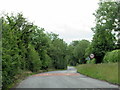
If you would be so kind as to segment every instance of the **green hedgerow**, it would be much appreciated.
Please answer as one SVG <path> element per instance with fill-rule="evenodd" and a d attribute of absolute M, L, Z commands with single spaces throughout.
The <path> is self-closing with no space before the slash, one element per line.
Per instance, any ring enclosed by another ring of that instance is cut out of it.
<path fill-rule="evenodd" d="M 107 63 L 112 62 L 120 62 L 120 49 L 118 50 L 114 50 L 110 52 L 107 52 L 103 59 L 103 62 Z"/>

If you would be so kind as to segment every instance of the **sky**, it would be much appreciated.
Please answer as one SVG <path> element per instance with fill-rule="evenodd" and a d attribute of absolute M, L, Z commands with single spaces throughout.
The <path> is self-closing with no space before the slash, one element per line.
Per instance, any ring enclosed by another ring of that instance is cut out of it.
<path fill-rule="evenodd" d="M 59 36 L 59 37 L 69 44 L 71 42 L 74 40 L 80 40 L 85 39 L 91 41 L 93 36 L 93 32 L 92 32 L 91 28 L 95 26 L 95 17 L 93 14 L 98 7 L 98 4 L 99 0 L 1 0 L 0 3 L 1 3 L 0 8 L 0 13 L 17 13 L 22 12 L 24 16 L 25 17 L 31 22 L 32 22 L 36 25 L 45 29 L 46 32 L 52 32 L 60 35 Z"/>

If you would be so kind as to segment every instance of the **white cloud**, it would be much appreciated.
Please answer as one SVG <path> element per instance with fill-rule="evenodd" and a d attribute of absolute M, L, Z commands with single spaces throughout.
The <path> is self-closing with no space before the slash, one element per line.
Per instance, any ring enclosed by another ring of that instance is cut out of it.
<path fill-rule="evenodd" d="M 84 39 L 91 40 L 92 38 L 93 32 L 91 31 L 91 27 L 95 26 L 94 25 L 93 23 L 95 18 L 92 14 L 94 13 L 98 6 L 98 0 L 2 0 L 1 3 L 0 7 L 0 11 L 11 12 L 23 12 L 24 16 L 30 20 L 31 21 L 35 22 L 35 24 L 41 27 L 45 28 L 46 31 L 51 32 L 51 31 L 55 33 L 59 34 L 59 36 L 65 40 L 65 41 L 69 43 L 70 42 L 73 40 L 79 40 Z"/>

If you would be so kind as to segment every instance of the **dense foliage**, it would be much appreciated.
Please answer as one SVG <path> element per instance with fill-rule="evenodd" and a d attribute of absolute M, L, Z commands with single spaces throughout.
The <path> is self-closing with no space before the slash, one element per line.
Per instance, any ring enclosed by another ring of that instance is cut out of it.
<path fill-rule="evenodd" d="M 45 33 L 43 28 L 40 28 L 35 25 L 34 24 L 29 22 L 24 18 L 22 14 L 18 13 L 16 16 L 12 14 L 10 15 L 7 14 L 0 18 L 2 21 L 2 51 L 3 49 L 2 56 L 2 67 L 3 73 L 2 71 L 3 81 L 3 89 L 6 88 L 7 88 L 7 86 L 14 82 L 14 78 L 20 71 L 21 70 L 29 70 L 33 72 L 36 72 L 43 69 L 53 68 L 58 69 L 65 69 L 67 66 L 67 62 L 65 58 L 66 56 L 66 49 L 67 45 L 63 40 L 58 37 L 58 35 L 52 33 L 48 34 Z"/>
<path fill-rule="evenodd" d="M 104 57 L 103 62 L 107 63 L 111 62 L 115 62 L 113 63 L 117 62 L 120 62 L 120 50 L 114 50 L 111 52 L 107 52 L 105 56 Z"/>
<path fill-rule="evenodd" d="M 79 64 L 86 63 L 85 56 L 85 51 L 89 45 L 91 43 L 87 40 L 82 40 L 78 41 L 74 41 L 69 45 L 68 49 L 69 51 L 68 56 L 68 60 L 70 65 L 74 65 Z"/>
<path fill-rule="evenodd" d="M 99 7 L 94 15 L 95 15 L 96 19 L 96 26 L 93 28 L 92 29 L 95 34 L 94 33 L 93 39 L 91 45 L 87 48 L 86 53 L 87 56 L 88 54 L 92 53 L 94 54 L 96 59 L 96 63 L 101 63 L 106 52 L 111 51 L 115 49 L 118 49 L 119 47 L 119 38 L 118 39 L 114 33 L 117 32 L 118 34 L 117 36 L 119 37 L 120 29 L 118 25 L 118 23 L 120 23 L 119 17 L 118 19 L 120 13 L 117 11 L 119 11 L 119 7 L 120 3 L 118 2 L 112 2 L 100 1 L 99 6 Z"/>

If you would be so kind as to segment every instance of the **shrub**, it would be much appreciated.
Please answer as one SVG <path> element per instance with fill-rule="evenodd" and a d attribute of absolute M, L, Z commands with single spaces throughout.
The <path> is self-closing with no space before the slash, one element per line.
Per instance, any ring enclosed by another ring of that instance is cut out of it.
<path fill-rule="evenodd" d="M 96 60 L 94 57 L 92 60 L 87 60 L 87 62 L 85 63 L 90 64 L 95 64 Z"/>
<path fill-rule="evenodd" d="M 96 59 L 94 57 L 91 61 L 92 64 L 95 64 L 96 63 Z"/>
<path fill-rule="evenodd" d="M 103 59 L 103 62 L 107 63 L 112 62 L 120 62 L 120 49 L 118 50 L 114 50 L 110 52 L 107 52 Z"/>
<path fill-rule="evenodd" d="M 88 64 L 92 61 L 89 60 L 88 59 L 86 63 Z"/>

